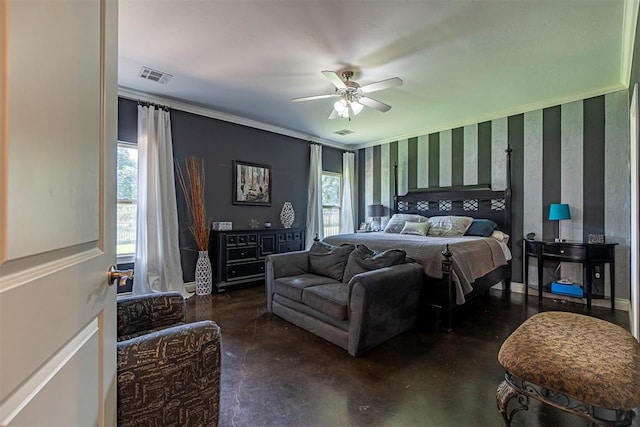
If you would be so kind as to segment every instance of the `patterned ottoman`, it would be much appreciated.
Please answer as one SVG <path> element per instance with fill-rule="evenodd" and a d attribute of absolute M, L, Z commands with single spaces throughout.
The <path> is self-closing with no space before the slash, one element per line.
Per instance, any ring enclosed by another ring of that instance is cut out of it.
<path fill-rule="evenodd" d="M 630 426 L 634 414 L 633 409 L 640 405 L 640 345 L 628 331 L 614 324 L 588 316 L 564 312 L 544 312 L 535 315 L 526 321 L 507 338 L 499 351 L 498 360 L 506 370 L 505 379 L 497 389 L 497 405 L 508 427 L 517 412 L 528 409 L 530 397 L 564 411 L 572 413 L 587 419 L 593 423 L 606 426 Z M 508 401 L 517 396 L 518 406 L 507 413 Z"/>

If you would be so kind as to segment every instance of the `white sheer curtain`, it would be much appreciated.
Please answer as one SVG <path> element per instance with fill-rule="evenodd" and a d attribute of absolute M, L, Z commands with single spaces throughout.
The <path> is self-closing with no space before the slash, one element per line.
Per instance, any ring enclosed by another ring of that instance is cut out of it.
<path fill-rule="evenodd" d="M 340 233 L 342 234 L 354 232 L 356 223 L 354 203 L 355 185 L 354 172 L 355 174 L 355 156 L 353 152 L 343 152 L 343 167 L 342 180 L 343 182 L 341 208 Z"/>
<path fill-rule="evenodd" d="M 175 187 L 170 117 L 169 111 L 150 106 L 138 105 L 138 169 L 137 232 L 133 294 L 167 291 L 177 291 L 187 296 L 184 286 L 179 250 L 177 209 Z"/>
<path fill-rule="evenodd" d="M 310 248 L 314 241 L 316 233 L 319 239 L 323 238 L 322 197 L 322 146 L 319 144 L 310 144 L 310 165 L 309 172 L 308 195 L 307 217 L 306 226 L 306 247 Z"/>

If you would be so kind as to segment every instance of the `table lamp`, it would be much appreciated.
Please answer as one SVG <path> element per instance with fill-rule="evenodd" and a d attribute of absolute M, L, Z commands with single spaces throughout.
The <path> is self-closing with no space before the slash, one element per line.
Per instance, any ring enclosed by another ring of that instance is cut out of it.
<path fill-rule="evenodd" d="M 367 210 L 368 217 L 372 217 L 371 231 L 380 231 L 380 219 L 384 214 L 384 206 L 381 204 L 374 204 L 372 205 L 368 205 Z"/>
<path fill-rule="evenodd" d="M 569 206 L 568 204 L 551 204 L 550 206 L 548 219 L 551 221 L 569 220 L 571 218 Z M 566 240 L 560 238 L 560 233 L 559 237 L 554 240 L 557 242 L 562 242 Z"/>

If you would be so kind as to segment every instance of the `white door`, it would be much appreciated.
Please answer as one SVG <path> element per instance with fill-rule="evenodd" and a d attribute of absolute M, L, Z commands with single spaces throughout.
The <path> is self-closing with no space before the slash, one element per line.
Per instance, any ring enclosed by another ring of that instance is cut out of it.
<path fill-rule="evenodd" d="M 115 149 L 117 117 L 117 2 L 110 0 L 0 0 L 0 426 L 72 426 L 115 425 L 115 287 L 107 285 L 106 271 L 115 260 Z"/>
<path fill-rule="evenodd" d="M 630 158 L 631 180 L 631 239 L 630 243 L 631 253 L 631 260 L 630 264 L 631 274 L 631 289 L 630 322 L 632 334 L 638 339 L 640 339 L 640 186 L 640 154 L 639 150 L 640 146 L 640 112 L 638 108 L 640 102 L 638 90 L 638 83 L 635 83 L 633 91 L 632 100 L 630 108 Z"/>

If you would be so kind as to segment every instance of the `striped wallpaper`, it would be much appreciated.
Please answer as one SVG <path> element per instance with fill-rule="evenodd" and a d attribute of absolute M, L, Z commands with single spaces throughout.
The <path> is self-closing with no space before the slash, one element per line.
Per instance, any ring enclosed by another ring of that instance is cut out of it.
<path fill-rule="evenodd" d="M 506 160 L 504 151 L 509 144 L 512 148 L 513 230 L 513 281 L 523 282 L 522 245 L 523 235 L 532 232 L 549 240 L 559 236 L 568 240 L 587 240 L 588 234 L 597 233 L 605 234 L 607 242 L 617 242 L 616 257 L 616 293 L 619 298 L 629 298 L 630 183 L 628 91 L 614 93 L 467 126 L 362 149 L 358 151 L 359 211 L 366 212 L 366 205 L 380 203 L 392 210 L 393 184 L 393 165 L 397 162 L 399 169 L 399 193 L 404 194 L 408 189 L 480 184 L 488 184 L 495 190 L 504 189 L 506 184 Z M 550 203 L 570 204 L 572 220 L 559 223 L 546 220 Z M 564 263 L 561 276 L 583 283 L 581 265 Z M 534 284 L 538 279 L 533 258 L 530 279 Z"/>

